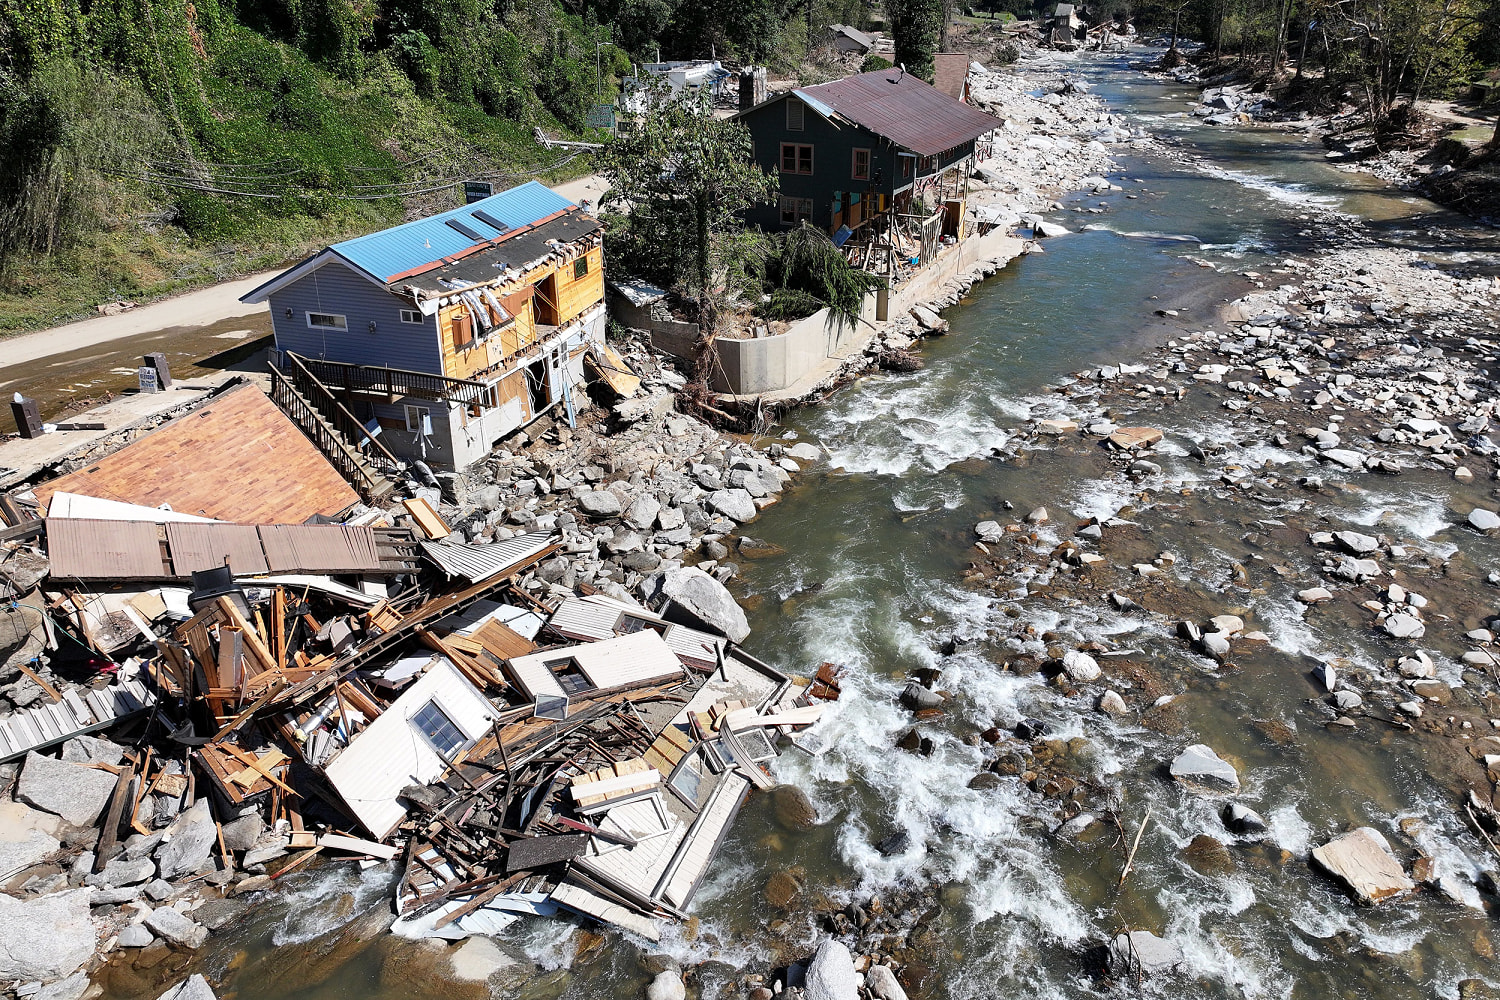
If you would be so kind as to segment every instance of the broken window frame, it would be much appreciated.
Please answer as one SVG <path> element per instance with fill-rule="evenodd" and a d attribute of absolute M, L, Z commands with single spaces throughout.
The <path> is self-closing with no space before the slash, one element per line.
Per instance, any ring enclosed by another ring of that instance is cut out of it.
<path fill-rule="evenodd" d="M 789 143 L 785 142 L 780 144 L 780 172 L 784 174 L 790 174 L 810 176 L 814 173 L 814 145 L 804 143 Z"/>
<path fill-rule="evenodd" d="M 424 418 L 430 423 L 431 412 L 430 408 L 409 404 L 403 404 L 406 430 L 411 433 L 425 433 L 424 426 Z M 416 418 L 415 425 L 413 419 L 414 414 Z"/>
<path fill-rule="evenodd" d="M 870 180 L 872 156 L 870 148 L 856 148 L 852 150 L 851 169 L 851 177 L 855 180 Z M 864 162 L 861 168 L 861 158 Z"/>
<path fill-rule="evenodd" d="M 650 629 L 665 637 L 671 626 L 628 612 L 622 612 L 615 624 L 613 630 L 618 637 Z"/>
<path fill-rule="evenodd" d="M 583 672 L 576 659 L 571 656 L 545 660 L 544 664 L 568 697 L 585 694 L 596 689 L 594 685 Z"/>
<path fill-rule="evenodd" d="M 348 327 L 346 315 L 311 311 L 306 311 L 306 323 L 310 329 L 323 330 L 334 330 L 347 333 Z M 315 323 L 315 317 L 321 321 Z M 320 322 L 326 320 L 332 322 Z"/>
<path fill-rule="evenodd" d="M 429 700 L 407 719 L 408 724 L 427 741 L 430 747 L 445 761 L 451 761 L 474 744 L 473 740 L 468 737 L 436 698 Z M 437 713 L 442 725 L 434 727 L 441 733 L 445 728 L 458 738 L 458 742 L 450 746 L 440 745 L 438 735 L 429 731 L 429 726 L 418 721 L 419 717 L 429 712 Z"/>

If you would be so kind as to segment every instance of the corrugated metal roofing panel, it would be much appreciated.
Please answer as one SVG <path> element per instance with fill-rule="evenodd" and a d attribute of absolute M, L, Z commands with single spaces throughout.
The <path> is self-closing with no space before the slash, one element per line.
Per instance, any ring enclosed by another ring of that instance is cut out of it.
<path fill-rule="evenodd" d="M 822 102 L 838 114 L 920 155 L 934 155 L 971 141 L 1001 126 L 999 119 L 960 102 L 919 79 L 898 69 L 890 69 L 861 74 L 796 91 L 804 100 Z"/>
<path fill-rule="evenodd" d="M 462 578 L 474 584 L 488 579 L 543 551 L 552 543 L 553 535 L 549 532 L 529 532 L 510 539 L 488 544 L 470 544 L 448 540 L 420 542 L 422 552 L 448 576 Z"/>
<path fill-rule="evenodd" d="M 47 544 L 51 575 L 59 578 L 98 579 L 120 579 L 157 578 L 167 575 L 158 538 L 158 526 L 152 523 L 69 518 L 58 519 L 48 518 L 46 522 Z"/>
<path fill-rule="evenodd" d="M 267 525 L 257 528 L 270 572 L 341 573 L 380 571 L 381 567 L 373 529 L 346 525 Z"/>
<path fill-rule="evenodd" d="M 236 575 L 266 574 L 269 570 L 256 527 L 250 525 L 183 523 L 170 523 L 165 527 L 173 568 L 177 577 L 185 577 L 194 572 L 223 566 L 227 556 L 231 572 Z"/>
<path fill-rule="evenodd" d="M 482 211 L 513 229 L 521 228 L 555 213 L 577 206 L 535 180 L 472 204 L 335 244 L 330 248 L 355 266 L 381 281 L 468 249 L 477 242 L 446 224 L 451 220 L 482 232 L 493 229 L 475 216 L 475 211 Z"/>

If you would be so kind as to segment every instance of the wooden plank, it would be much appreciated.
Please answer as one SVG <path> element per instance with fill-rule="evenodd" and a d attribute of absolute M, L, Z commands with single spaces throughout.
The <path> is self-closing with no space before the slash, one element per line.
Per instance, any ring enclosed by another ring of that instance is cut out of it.
<path fill-rule="evenodd" d="M 133 766 L 121 770 L 105 816 L 93 867 L 94 872 L 102 871 L 104 865 L 111 855 L 111 849 L 117 842 L 120 823 L 125 803 L 129 797 L 129 786 L 135 775 Z"/>
<path fill-rule="evenodd" d="M 499 660 L 504 661 L 513 657 L 530 654 L 538 648 L 537 644 L 516 632 L 498 620 L 492 620 L 487 622 L 472 635 L 473 639 Z"/>
<path fill-rule="evenodd" d="M 304 865 L 324 849 L 320 846 L 314 846 L 269 877 L 276 880 Z"/>
<path fill-rule="evenodd" d="M 367 855 L 383 860 L 391 860 L 402 852 L 398 848 L 372 841 L 334 834 L 325 834 L 317 838 L 317 845 L 327 849 Z"/>
<path fill-rule="evenodd" d="M 451 534 L 451 530 L 432 506 L 425 498 L 417 497 L 404 499 L 402 503 L 421 531 L 431 540 L 438 540 Z"/>
<path fill-rule="evenodd" d="M 269 780 L 276 781 L 275 777 L 271 774 L 271 769 L 280 765 L 289 759 L 286 754 L 274 747 L 269 752 L 255 760 L 255 763 L 229 776 L 228 780 L 247 788 L 252 787 L 261 776 Z"/>
<path fill-rule="evenodd" d="M 266 671 L 277 669 L 277 662 L 266 645 L 260 633 L 246 620 L 232 600 L 221 595 L 215 602 L 227 621 L 243 631 L 247 651 L 259 664 L 259 670 Z"/>
<path fill-rule="evenodd" d="M 61 701 L 61 696 L 58 691 L 45 681 L 23 661 L 15 665 L 29 678 L 35 683 L 55 702 Z"/>

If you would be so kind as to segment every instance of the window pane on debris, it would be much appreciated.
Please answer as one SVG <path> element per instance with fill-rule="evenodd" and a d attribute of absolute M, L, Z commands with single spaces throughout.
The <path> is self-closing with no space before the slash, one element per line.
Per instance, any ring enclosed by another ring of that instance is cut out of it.
<path fill-rule="evenodd" d="M 777 753 L 763 729 L 755 728 L 736 732 L 735 737 L 745 752 L 749 755 L 751 760 L 758 762 L 776 757 Z"/>
<path fill-rule="evenodd" d="M 665 634 L 667 628 L 661 624 L 628 614 L 623 613 L 614 631 L 619 635 L 628 635 L 648 629 L 654 630 L 660 634 Z"/>
<path fill-rule="evenodd" d="M 563 659 L 548 662 L 547 666 L 565 692 L 570 695 L 584 692 L 594 687 L 580 669 L 577 663 L 572 657 Z"/>
<path fill-rule="evenodd" d="M 671 788 L 690 802 L 697 804 L 704 771 L 704 767 L 699 753 L 695 753 L 683 761 L 673 776 L 670 783 Z"/>
<path fill-rule="evenodd" d="M 428 702 L 411 717 L 411 723 L 426 736 L 439 753 L 446 757 L 451 757 L 466 743 L 466 738 L 442 709 L 434 702 Z"/>

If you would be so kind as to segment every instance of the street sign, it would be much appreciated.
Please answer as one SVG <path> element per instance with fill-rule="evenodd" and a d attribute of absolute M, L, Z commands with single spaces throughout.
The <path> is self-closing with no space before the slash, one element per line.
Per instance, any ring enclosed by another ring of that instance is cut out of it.
<path fill-rule="evenodd" d="M 493 183 L 484 181 L 466 181 L 463 185 L 466 205 L 480 201 L 493 195 Z"/>

